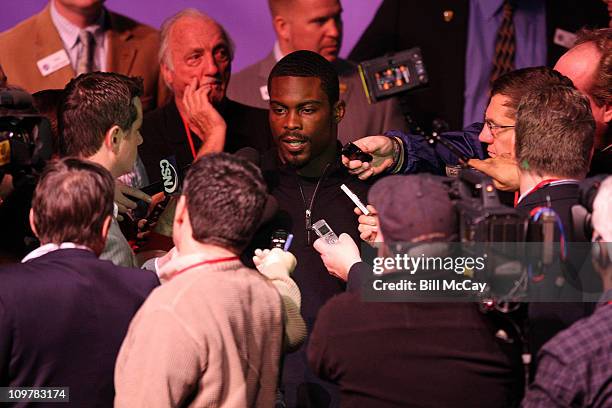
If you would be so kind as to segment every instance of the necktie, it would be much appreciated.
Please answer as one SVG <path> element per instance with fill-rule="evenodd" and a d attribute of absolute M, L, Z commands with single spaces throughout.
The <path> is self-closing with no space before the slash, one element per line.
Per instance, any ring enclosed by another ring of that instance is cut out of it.
<path fill-rule="evenodd" d="M 503 7 L 503 18 L 497 34 L 495 46 L 495 51 L 493 63 L 493 67 L 490 80 L 491 83 L 501 76 L 513 70 L 514 68 L 515 46 L 515 31 L 513 21 L 513 6 L 509 0 L 505 0 Z"/>
<path fill-rule="evenodd" d="M 95 41 L 94 35 L 90 32 L 86 30 L 81 30 L 79 33 L 79 39 L 82 45 L 82 50 L 77 61 L 76 74 L 79 75 L 85 73 L 94 71 Z"/>

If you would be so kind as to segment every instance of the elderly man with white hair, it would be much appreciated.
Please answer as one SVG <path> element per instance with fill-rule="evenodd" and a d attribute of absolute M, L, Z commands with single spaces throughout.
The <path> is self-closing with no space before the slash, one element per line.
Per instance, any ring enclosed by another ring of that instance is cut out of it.
<path fill-rule="evenodd" d="M 544 345 L 538 356 L 539 362 L 536 377 L 524 399 L 522 407 L 559 407 L 563 406 L 584 407 L 597 407 L 612 406 L 612 386 L 610 382 L 612 374 L 612 299 L 612 176 L 608 176 L 602 183 L 594 200 L 592 221 L 594 232 L 592 258 L 593 266 L 599 273 L 603 282 L 604 293 L 593 315 L 578 321 L 567 329 L 561 332 Z"/>
<path fill-rule="evenodd" d="M 231 73 L 231 64 L 234 53 L 234 46 L 228 34 L 220 24 L 205 14 L 195 9 L 186 9 L 169 18 L 162 24 L 160 51 L 159 55 L 161 75 L 173 94 L 172 101 L 145 116 L 142 131 L 144 142 L 139 151 L 152 183 L 160 179 L 159 161 L 169 156 L 175 156 L 179 168 L 184 168 L 205 153 L 225 151 L 232 153 L 244 147 L 252 147 L 259 151 L 267 151 L 272 145 L 266 111 L 246 106 L 228 99 L 226 93 Z"/>

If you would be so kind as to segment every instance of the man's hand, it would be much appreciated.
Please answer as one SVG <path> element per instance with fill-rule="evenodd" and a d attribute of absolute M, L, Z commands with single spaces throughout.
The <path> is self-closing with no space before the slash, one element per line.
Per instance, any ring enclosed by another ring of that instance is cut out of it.
<path fill-rule="evenodd" d="M 493 178 L 494 185 L 498 190 L 507 191 L 519 191 L 519 166 L 515 160 L 505 156 L 497 156 L 497 157 L 484 160 L 472 159 L 468 161 L 468 165 L 469 165 Z"/>
<path fill-rule="evenodd" d="M 114 200 L 118 207 L 119 214 L 125 214 L 128 210 L 137 208 L 136 202 L 129 199 L 127 196 L 135 198 L 137 200 L 143 200 L 148 203 L 151 203 L 151 197 L 145 193 L 139 190 L 129 186 L 115 179 L 115 195 Z M 122 221 L 124 217 L 120 216 L 117 217 L 118 221 Z"/>
<path fill-rule="evenodd" d="M 339 237 L 338 242 L 334 244 L 328 244 L 324 239 L 320 238 L 315 241 L 313 246 L 319 253 L 325 266 L 330 274 L 346 282 L 347 281 L 350 268 L 356 263 L 361 262 L 359 249 L 351 237 L 347 233 L 342 233 Z"/>
<path fill-rule="evenodd" d="M 378 230 L 379 222 L 377 210 L 371 205 L 367 205 L 367 209 L 370 211 L 370 215 L 366 216 L 361 211 L 357 206 L 353 211 L 359 216 L 358 220 L 359 224 L 358 229 L 360 233 L 360 238 L 365 241 L 369 243 L 380 242 L 380 235 L 378 234 Z"/>
<path fill-rule="evenodd" d="M 359 160 L 353 160 L 349 161 L 348 157 L 342 156 L 343 165 L 348 168 L 350 174 L 357 175 L 360 180 L 365 180 L 372 176 L 380 174 L 391 167 L 393 164 L 393 159 L 395 144 L 389 137 L 380 135 L 368 136 L 353 142 L 356 145 L 364 152 L 372 155 L 374 159 L 370 162 L 363 162 Z"/>
<path fill-rule="evenodd" d="M 197 153 L 197 157 L 213 152 L 220 152 L 224 149 L 227 126 L 223 118 L 210 102 L 209 95 L 211 91 L 211 87 L 205 85 L 198 87 L 198 79 L 194 78 L 191 83 L 186 86 L 183 97 L 183 103 L 189 126 L 197 135 L 201 139 L 203 143 L 200 149 Z"/>
<path fill-rule="evenodd" d="M 256 267 L 264 276 L 270 277 L 281 275 L 289 276 L 293 271 L 297 265 L 297 261 L 294 255 L 288 251 L 284 251 L 279 248 L 273 248 L 272 250 L 266 249 L 262 250 L 260 249 L 256 249 L 253 258 L 254 263 Z"/>

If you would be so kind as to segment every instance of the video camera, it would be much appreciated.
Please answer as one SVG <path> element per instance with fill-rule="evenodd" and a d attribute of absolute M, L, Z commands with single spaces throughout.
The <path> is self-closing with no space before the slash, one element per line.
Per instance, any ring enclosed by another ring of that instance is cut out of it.
<path fill-rule="evenodd" d="M 374 103 L 386 98 L 391 97 L 403 92 L 426 85 L 428 82 L 428 77 L 421 53 L 420 48 L 416 47 L 404 51 L 362 62 L 358 67 L 366 95 L 370 103 Z"/>
<path fill-rule="evenodd" d="M 0 89 L 0 181 L 6 173 L 13 175 L 13 182 L 15 186 L 29 182 L 35 183 L 37 174 L 43 169 L 45 164 L 51 157 L 53 150 L 51 127 L 49 121 L 44 117 L 36 113 L 33 107 L 31 95 L 21 90 L 9 89 Z"/>

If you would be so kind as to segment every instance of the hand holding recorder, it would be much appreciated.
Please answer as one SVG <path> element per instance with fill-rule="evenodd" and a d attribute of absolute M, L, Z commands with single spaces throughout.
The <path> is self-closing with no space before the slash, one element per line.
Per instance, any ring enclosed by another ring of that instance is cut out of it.
<path fill-rule="evenodd" d="M 365 180 L 373 176 L 378 175 L 391 168 L 394 162 L 394 158 L 400 153 L 396 151 L 398 145 L 391 138 L 381 135 L 368 136 L 351 143 L 363 154 L 367 154 L 371 157 L 371 161 L 367 161 L 361 160 L 358 154 L 346 155 L 349 151 L 347 147 L 343 148 L 342 153 L 342 162 L 344 166 L 348 168 L 350 174 L 358 176 L 359 179 Z"/>

